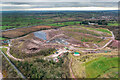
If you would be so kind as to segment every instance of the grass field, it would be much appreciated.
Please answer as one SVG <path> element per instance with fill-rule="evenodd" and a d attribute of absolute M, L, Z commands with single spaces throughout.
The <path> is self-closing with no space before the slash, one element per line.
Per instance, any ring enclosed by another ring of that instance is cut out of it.
<path fill-rule="evenodd" d="M 105 29 L 99 28 L 101 29 L 95 29 L 95 30 L 108 33 L 111 34 L 111 32 L 106 29 Z"/>
<path fill-rule="evenodd" d="M 86 29 L 99 31 L 105 33 L 107 33 L 111 35 L 111 32 L 104 28 L 93 28 L 87 27 L 83 27 L 81 28 L 86 28 Z"/>
<path fill-rule="evenodd" d="M 117 21 L 116 23 L 108 23 L 108 26 L 118 26 L 118 25 Z"/>
<path fill-rule="evenodd" d="M 3 30 L 10 28 L 14 28 L 11 26 L 2 26 L 2 30 Z"/>
<path fill-rule="evenodd" d="M 76 25 L 82 23 L 79 21 L 71 21 L 73 22 L 69 21 L 71 22 L 64 22 L 58 23 L 48 24 L 48 26 L 60 26 L 58 27 L 65 26 L 72 25 Z"/>
<path fill-rule="evenodd" d="M 69 54 L 69 58 L 72 58 L 72 66 L 71 66 L 75 77 L 78 78 L 84 78 L 82 77 L 87 78 L 105 78 L 103 77 L 112 78 L 118 78 L 118 57 L 107 54 L 102 53 L 100 54 L 91 54 L 80 56 L 77 57 L 72 55 L 73 54 Z"/>
<path fill-rule="evenodd" d="M 118 57 L 109 58 L 107 57 L 101 57 L 94 60 L 90 61 L 86 63 L 85 62 L 86 70 L 86 77 L 89 78 L 96 78 L 104 74 L 106 71 L 111 72 L 113 71 L 107 71 L 115 68 L 118 68 Z M 115 75 L 118 73 L 114 74 Z"/>
<path fill-rule="evenodd" d="M 0 37 L 0 40 L 5 40 L 7 38 Z"/>
<path fill-rule="evenodd" d="M 98 78 L 110 78 L 108 77 L 114 78 L 118 78 L 118 73 L 117 75 L 118 71 L 118 68 L 113 68 L 109 70 L 108 70 L 102 75 Z"/>

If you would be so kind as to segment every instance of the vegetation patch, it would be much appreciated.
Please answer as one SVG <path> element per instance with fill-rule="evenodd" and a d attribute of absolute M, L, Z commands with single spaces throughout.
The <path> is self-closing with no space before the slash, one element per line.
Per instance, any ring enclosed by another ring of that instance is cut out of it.
<path fill-rule="evenodd" d="M 104 28 L 97 28 L 85 27 L 81 27 L 83 28 L 91 30 L 99 31 L 105 33 L 107 33 L 111 35 L 111 32 Z"/>
<path fill-rule="evenodd" d="M 13 48 L 13 46 L 10 50 L 10 54 L 17 58 L 23 59 L 28 58 L 34 57 L 37 56 L 46 56 L 52 54 L 54 54 L 52 53 L 56 50 L 53 48 L 40 50 L 39 52 L 33 53 L 26 53 L 21 51 L 16 48 Z M 16 52 L 17 50 L 17 54 Z"/>
<path fill-rule="evenodd" d="M 2 60 L 2 73 L 4 78 L 21 78 L 17 73 L 15 70 L 5 58 L 3 55 Z"/>
<path fill-rule="evenodd" d="M 7 52 L 7 48 L 0 48 L 0 50 L 4 52 L 5 54 Z"/>
<path fill-rule="evenodd" d="M 59 27 L 71 25 L 77 25 L 81 23 L 81 21 L 71 21 L 73 22 L 69 21 L 71 22 L 67 21 L 69 22 L 64 22 L 58 23 L 48 24 L 48 26 L 59 26 Z"/>
<path fill-rule="evenodd" d="M 113 68 L 118 68 L 118 57 L 112 57 L 114 58 L 106 57 L 101 57 L 97 59 L 89 62 L 87 62 L 85 66 L 86 66 L 86 72 L 87 78 L 95 78 L 99 77 L 99 76 L 104 74 L 107 70 L 109 70 Z"/>
<path fill-rule="evenodd" d="M 104 74 L 99 76 L 99 78 L 110 78 L 108 77 L 113 78 L 118 78 L 118 68 L 114 68 L 107 70 Z"/>
<path fill-rule="evenodd" d="M 118 23 L 116 22 L 114 23 L 108 23 L 108 26 L 118 26 Z"/>
<path fill-rule="evenodd" d="M 14 61 L 14 62 L 18 69 L 22 72 L 25 77 L 26 75 L 26 78 L 37 78 L 41 79 L 56 78 L 65 78 L 69 77 L 69 74 L 68 63 L 64 61 L 64 58 L 67 58 L 65 57 L 63 58 L 60 58 L 58 63 L 55 62 L 51 60 L 52 61 L 42 60 L 44 59 L 35 58 L 30 61 L 19 62 L 18 60 L 18 62 Z"/>
<path fill-rule="evenodd" d="M 0 40 L 5 40 L 7 38 L 0 37 Z"/>
<path fill-rule="evenodd" d="M 106 29 L 98 28 L 100 29 L 95 29 L 95 30 L 108 33 L 111 34 L 111 32 Z"/>

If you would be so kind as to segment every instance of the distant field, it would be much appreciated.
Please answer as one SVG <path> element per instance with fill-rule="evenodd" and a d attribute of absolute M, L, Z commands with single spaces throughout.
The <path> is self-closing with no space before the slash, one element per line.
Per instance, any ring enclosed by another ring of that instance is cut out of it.
<path fill-rule="evenodd" d="M 3 12 L 4 14 L 2 16 L 2 28 L 3 26 L 2 30 L 16 28 L 31 26 L 45 25 L 54 26 L 62 26 L 69 25 L 78 24 L 81 22 L 77 21 L 82 18 L 77 16 L 79 15 L 77 14 L 81 14 L 85 15 L 83 13 L 77 12 L 75 13 L 71 12 L 67 13 L 69 12 L 59 12 L 61 13 L 57 12 L 33 12 L 29 13 L 23 12 L 22 13 L 16 12 L 12 13 L 12 14 L 8 12 L 9 13 L 5 13 Z"/>
<path fill-rule="evenodd" d="M 11 28 L 15 28 L 12 26 L 0 26 L 2 27 L 2 31 L 3 30 Z"/>
<path fill-rule="evenodd" d="M 72 21 L 68 22 L 63 22 L 59 23 L 47 24 L 50 26 L 60 26 L 58 27 L 65 26 L 72 25 L 76 25 L 81 23 L 81 21 Z"/>
<path fill-rule="evenodd" d="M 22 13 L 18 14 L 20 13 L 11 13 L 13 14 L 7 13 L 9 14 L 3 14 L 2 21 L 2 30 L 16 28 L 25 27 L 30 26 L 34 26 L 44 24 L 51 22 L 51 21 L 48 20 L 48 22 L 44 21 L 46 20 L 40 19 L 38 18 L 42 18 L 40 16 L 30 15 L 32 16 L 27 16 L 25 15 L 26 13 L 23 15 Z M 41 16 L 43 17 L 45 16 Z"/>
<path fill-rule="evenodd" d="M 69 22 L 64 22 L 52 23 L 46 23 L 46 25 L 44 22 L 43 26 L 45 24 L 45 25 L 50 26 L 57 26 L 58 27 L 71 25 L 76 25 L 81 23 L 81 21 L 67 21 Z M 1 26 L 2 28 L 1 27 L 2 30 L 15 28 L 25 27 L 30 26 L 34 26 L 35 24 L 31 25 L 27 25 L 19 26 Z M 37 25 L 42 25 L 40 23 L 37 23 Z M 23 24 L 22 22 L 21 25 Z M 25 24 L 26 24 L 26 23 L 25 22 Z"/>
<path fill-rule="evenodd" d="M 116 23 L 108 23 L 108 26 L 118 26 L 118 25 L 117 21 Z"/>

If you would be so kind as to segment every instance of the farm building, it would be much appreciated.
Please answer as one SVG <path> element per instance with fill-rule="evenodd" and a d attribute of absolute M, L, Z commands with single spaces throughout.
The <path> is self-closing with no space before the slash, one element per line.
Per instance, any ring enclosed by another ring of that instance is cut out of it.
<path fill-rule="evenodd" d="M 6 45 L 11 41 L 7 40 L 3 40 L 1 41 L 0 42 L 2 45 Z"/>
<path fill-rule="evenodd" d="M 72 55 L 76 56 L 80 56 L 80 53 L 78 52 L 74 52 L 74 54 Z"/>

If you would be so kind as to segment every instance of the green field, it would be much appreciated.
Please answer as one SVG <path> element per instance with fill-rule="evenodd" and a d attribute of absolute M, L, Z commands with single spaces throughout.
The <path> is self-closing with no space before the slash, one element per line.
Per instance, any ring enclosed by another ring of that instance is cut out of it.
<path fill-rule="evenodd" d="M 118 78 L 118 73 L 117 75 L 118 71 L 118 68 L 113 68 L 107 71 L 102 75 L 98 78 L 104 78 L 109 77 L 114 78 Z"/>
<path fill-rule="evenodd" d="M 82 23 L 79 21 L 71 21 L 73 22 L 69 21 L 71 22 L 64 22 L 58 23 L 48 24 L 48 26 L 60 26 L 58 27 L 65 26 L 72 25 L 76 25 Z"/>
<path fill-rule="evenodd" d="M 108 33 L 111 34 L 111 32 L 106 29 L 98 28 L 100 29 L 95 29 L 95 30 Z"/>
<path fill-rule="evenodd" d="M 71 68 L 72 66 L 73 73 L 76 78 L 84 78 L 82 77 L 87 78 L 118 78 L 118 57 L 116 56 L 112 56 L 111 54 L 111 56 L 108 54 L 102 53 L 98 53 L 100 54 L 90 54 L 78 56 L 77 57 L 72 55 L 73 54 L 69 54 L 69 58 L 71 59 L 72 57 L 72 63 Z M 85 53 L 80 53 L 83 54 Z"/>
<path fill-rule="evenodd" d="M 0 40 L 5 40 L 7 38 L 0 37 Z"/>
<path fill-rule="evenodd" d="M 88 62 L 86 63 L 85 64 L 86 68 L 86 72 L 87 78 L 96 78 L 102 75 L 107 72 L 111 72 L 113 71 L 108 71 L 115 68 L 118 68 L 118 57 L 109 58 L 111 57 L 107 58 L 109 57 L 100 57 L 96 59 Z M 114 75 L 118 75 L 116 74 L 118 73 L 114 74 Z M 113 75 L 113 77 L 114 77 L 114 76 Z"/>
<path fill-rule="evenodd" d="M 53 26 L 57 26 L 58 27 L 72 25 L 76 25 L 81 23 L 81 21 L 75 21 L 63 22 L 55 23 L 51 22 L 53 23 L 48 22 L 44 23 L 46 22 L 39 22 L 39 20 L 34 20 L 37 22 L 33 22 L 36 24 L 32 24 L 34 23 L 32 22 L 27 21 L 26 23 L 22 22 L 23 23 L 19 23 L 19 25 L 14 24 L 14 26 L 2 26 L 1 30 L 2 28 L 2 30 L 16 28 L 24 27 L 31 26 L 44 24 L 43 25 Z M 33 21 L 33 20 L 32 19 L 32 21 Z"/>
<path fill-rule="evenodd" d="M 111 35 L 111 32 L 104 28 L 95 28 L 85 27 L 81 27 L 87 29 L 92 30 L 101 31 L 99 32 L 107 33 Z"/>
<path fill-rule="evenodd" d="M 116 23 L 108 23 L 108 26 L 118 26 L 118 25 L 117 21 Z"/>
<path fill-rule="evenodd" d="M 9 29 L 10 28 L 14 28 L 11 26 L 1 26 L 2 28 L 2 30 Z"/>

